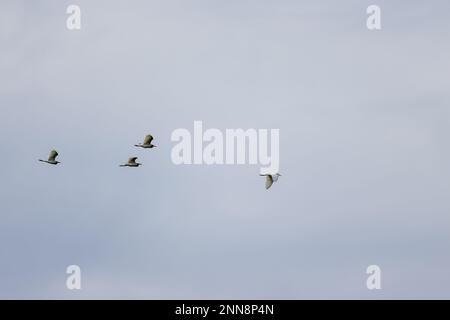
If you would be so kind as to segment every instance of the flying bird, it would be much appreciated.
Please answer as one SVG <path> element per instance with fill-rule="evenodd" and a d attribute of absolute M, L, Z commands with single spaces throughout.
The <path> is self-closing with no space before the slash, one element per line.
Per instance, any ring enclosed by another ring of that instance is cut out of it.
<path fill-rule="evenodd" d="M 39 161 L 48 163 L 49 164 L 56 165 L 61 162 L 55 160 L 58 155 L 58 152 L 56 150 L 52 150 L 49 155 L 48 160 L 45 160 L 39 159 Z"/>
<path fill-rule="evenodd" d="M 275 174 L 260 174 L 260 176 L 266 176 L 266 179 L 265 188 L 268 189 L 272 186 L 273 182 L 275 182 L 277 181 L 279 176 L 281 176 L 281 174 L 277 173 Z"/>
<path fill-rule="evenodd" d="M 134 145 L 137 147 L 148 148 L 152 148 L 157 146 L 152 144 L 153 138 L 153 136 L 149 134 L 149 135 L 146 136 L 143 143 L 142 144 L 138 144 Z"/>
<path fill-rule="evenodd" d="M 138 167 L 143 164 L 139 163 L 138 163 L 135 161 L 139 158 L 137 157 L 131 157 L 133 158 L 129 158 L 128 162 L 125 164 L 120 165 L 120 167 Z"/>

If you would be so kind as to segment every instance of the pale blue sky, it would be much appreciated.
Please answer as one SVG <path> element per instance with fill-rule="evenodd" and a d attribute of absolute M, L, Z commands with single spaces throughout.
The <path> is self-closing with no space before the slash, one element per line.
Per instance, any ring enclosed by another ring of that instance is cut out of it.
<path fill-rule="evenodd" d="M 0 170 L 0 298 L 280 298 L 450 298 L 450 197 L 450 93 L 449 89 L 450 11 L 449 1 L 376 1 L 382 10 L 382 31 L 367 31 L 365 9 L 374 1 L 49 1 L 1 1 L 0 6 L 0 149 L 3 155 Z M 267 192 L 257 166 L 176 166 L 170 161 L 171 131 L 183 127 L 192 130 L 193 120 L 202 120 L 206 128 L 280 128 L 280 181 Z M 82 268 L 82 291 L 70 291 L 65 288 L 65 268 L 74 263 Z M 367 291 L 365 268 L 372 263 L 382 267 L 382 291 Z M 66 7 L 75 2 L 82 9 L 82 30 L 66 30 Z M 54 147 L 60 152 L 61 165 L 54 168 L 38 162 Z M 156 150 L 138 150 L 132 146 L 150 132 L 155 136 Z M 137 155 L 145 165 L 137 170 L 117 167 L 131 155 Z"/>

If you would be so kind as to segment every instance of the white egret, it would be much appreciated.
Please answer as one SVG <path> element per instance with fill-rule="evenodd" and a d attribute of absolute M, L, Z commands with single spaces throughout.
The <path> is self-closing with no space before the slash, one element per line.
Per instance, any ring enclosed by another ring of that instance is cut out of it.
<path fill-rule="evenodd" d="M 281 174 L 277 173 L 275 174 L 260 174 L 260 176 L 266 176 L 266 181 L 265 188 L 268 189 L 272 186 L 273 182 L 275 182 L 277 181 L 279 176 L 281 176 Z"/>
<path fill-rule="evenodd" d="M 149 134 L 149 135 L 146 136 L 143 143 L 142 144 L 138 144 L 134 145 L 137 147 L 148 148 L 152 148 L 157 146 L 152 144 L 153 136 Z"/>
<path fill-rule="evenodd" d="M 49 155 L 48 160 L 45 160 L 39 159 L 39 161 L 48 163 L 49 164 L 56 165 L 61 162 L 57 161 L 56 160 L 57 155 L 58 157 L 58 152 L 56 150 L 52 150 Z"/>
<path fill-rule="evenodd" d="M 143 164 L 139 163 L 138 163 L 135 161 L 139 158 L 137 157 L 133 157 L 129 158 L 128 162 L 125 164 L 120 165 L 120 167 L 138 167 Z"/>

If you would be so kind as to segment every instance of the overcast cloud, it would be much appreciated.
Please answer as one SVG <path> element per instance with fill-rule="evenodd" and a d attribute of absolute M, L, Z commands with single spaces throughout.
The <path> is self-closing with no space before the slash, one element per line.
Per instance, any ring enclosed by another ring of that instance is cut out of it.
<path fill-rule="evenodd" d="M 200 1 L 2 1 L 0 5 L 0 221 L 0 298 L 153 298 L 157 299 L 234 298 L 450 298 L 450 90 L 450 3 L 446 1 L 375 1 L 382 9 L 382 31 L 369 31 L 366 27 L 366 9 L 373 1 L 204 0 Z M 193 129 L 193 120 L 202 120 L 205 128 L 280 128 L 280 180 L 267 192 L 257 166 L 177 166 L 172 163 L 170 134 L 177 128 Z M 66 30 L 66 7 L 77 3 L 82 9 L 82 29 L 77 31 Z M 367 290 L 365 268 L 374 263 L 382 269 L 382 291 Z M 82 291 L 65 289 L 67 265 L 78 264 L 82 271 Z M 56 167 L 37 162 L 53 148 L 59 150 L 61 164 Z M 159 148 L 145 151 L 134 147 L 148 133 L 152 133 Z M 145 164 L 137 169 L 117 166 L 134 154 Z"/>

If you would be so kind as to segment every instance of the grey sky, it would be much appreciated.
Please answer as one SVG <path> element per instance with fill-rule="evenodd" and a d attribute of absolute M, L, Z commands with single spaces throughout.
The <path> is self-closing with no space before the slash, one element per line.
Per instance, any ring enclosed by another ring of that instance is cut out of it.
<path fill-rule="evenodd" d="M 449 90 L 450 4 L 444 1 L 196 1 L 1 1 L 0 5 L 0 148 L 3 154 L 0 169 L 0 298 L 450 298 L 450 199 L 450 94 Z M 202 120 L 205 128 L 280 128 L 280 180 L 267 192 L 257 166 L 173 166 L 170 157 L 170 133 L 177 128 L 192 128 L 194 120 Z M 82 291 L 70 291 L 65 288 L 65 268 L 74 263 L 82 268 Z M 382 7 L 382 31 L 368 32 L 365 23 L 367 6 L 374 3 Z M 367 291 L 365 268 L 372 263 L 382 267 L 382 291 Z M 66 7 L 75 2 L 82 9 L 82 30 L 66 30 Z M 54 147 L 59 151 L 62 164 L 54 168 L 38 162 Z M 158 149 L 142 150 L 132 147 L 148 133 L 153 133 Z M 145 164 L 137 170 L 117 167 L 130 156 L 136 155 Z"/>

